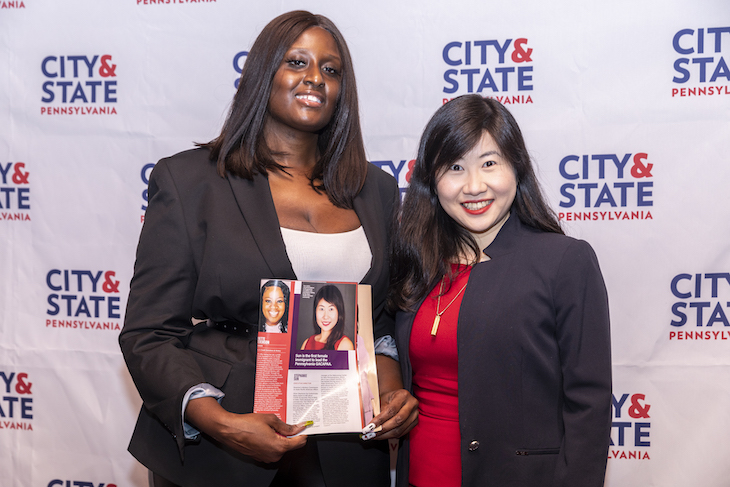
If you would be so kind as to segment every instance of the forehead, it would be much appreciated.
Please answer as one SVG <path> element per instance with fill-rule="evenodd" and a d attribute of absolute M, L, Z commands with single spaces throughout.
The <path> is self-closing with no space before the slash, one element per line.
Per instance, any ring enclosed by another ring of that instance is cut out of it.
<path fill-rule="evenodd" d="M 265 288 L 264 293 L 265 296 L 270 296 L 274 295 L 275 296 L 279 295 L 283 296 L 283 293 L 281 289 L 277 286 L 272 286 Z"/>
<path fill-rule="evenodd" d="M 502 152 L 500 148 L 490 133 L 485 130 L 476 144 L 463 155 L 460 159 L 466 159 L 479 158 L 486 154 L 503 157 Z"/>
<path fill-rule="evenodd" d="M 315 50 L 323 51 L 328 54 L 338 58 L 341 56 L 335 40 L 332 34 L 326 30 L 318 26 L 314 26 L 307 29 L 293 42 L 289 49 L 294 50 L 300 49 L 307 50 Z"/>

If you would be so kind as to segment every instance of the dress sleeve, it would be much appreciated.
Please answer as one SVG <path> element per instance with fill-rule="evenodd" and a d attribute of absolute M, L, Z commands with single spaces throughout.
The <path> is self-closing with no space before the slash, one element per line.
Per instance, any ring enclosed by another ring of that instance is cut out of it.
<path fill-rule="evenodd" d="M 610 437 L 611 379 L 610 334 L 608 302 L 606 289 L 595 253 L 587 242 L 575 240 L 567 249 L 560 264 L 553 294 L 555 303 L 558 342 L 563 379 L 563 419 L 565 432 L 562 449 L 564 456 L 556 471 L 557 479 L 554 485 L 587 487 L 603 485 Z"/>
<path fill-rule="evenodd" d="M 191 319 L 191 310 L 197 277 L 180 197 L 167 163 L 162 159 L 151 172 L 149 187 L 149 202 L 139 242 L 124 324 L 119 339 L 125 360 L 133 380 L 142 398 L 144 407 L 161 421 L 176 440 L 181 450 L 185 443 L 181 413 L 184 394 L 194 385 L 207 382 L 194 358 L 184 348 L 194 329 Z"/>

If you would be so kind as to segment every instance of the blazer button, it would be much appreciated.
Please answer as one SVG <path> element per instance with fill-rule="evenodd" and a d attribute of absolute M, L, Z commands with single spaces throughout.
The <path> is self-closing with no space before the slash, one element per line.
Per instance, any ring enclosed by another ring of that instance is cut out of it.
<path fill-rule="evenodd" d="M 472 440 L 469 444 L 468 448 L 470 452 L 471 451 L 476 451 L 479 447 L 479 441 L 475 440 Z"/>

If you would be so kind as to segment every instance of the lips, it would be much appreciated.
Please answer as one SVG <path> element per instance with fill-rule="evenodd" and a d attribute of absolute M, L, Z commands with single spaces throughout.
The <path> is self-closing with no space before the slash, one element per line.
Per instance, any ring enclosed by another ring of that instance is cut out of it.
<path fill-rule="evenodd" d="M 485 212 L 489 209 L 491 205 L 494 200 L 482 200 L 478 201 L 474 201 L 464 202 L 460 205 L 465 209 L 467 213 L 476 215 L 481 214 Z"/>
<path fill-rule="evenodd" d="M 306 106 L 315 108 L 320 107 L 324 104 L 324 97 L 318 94 L 314 93 L 303 93 L 295 95 L 295 98 Z"/>

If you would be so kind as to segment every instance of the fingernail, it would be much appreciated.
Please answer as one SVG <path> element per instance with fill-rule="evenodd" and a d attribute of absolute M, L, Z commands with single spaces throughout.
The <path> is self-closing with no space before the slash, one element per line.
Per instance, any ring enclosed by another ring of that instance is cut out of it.
<path fill-rule="evenodd" d="M 375 432 L 371 432 L 366 434 L 361 435 L 361 439 L 364 441 L 370 440 L 376 436 L 376 434 Z"/>
<path fill-rule="evenodd" d="M 314 425 L 314 421 L 312 420 L 308 420 L 308 421 L 301 423 L 297 426 L 302 426 L 306 428 Z"/>
<path fill-rule="evenodd" d="M 365 434 L 372 432 L 375 428 L 376 427 L 374 423 L 369 423 L 364 429 L 363 427 L 362 433 Z"/>

